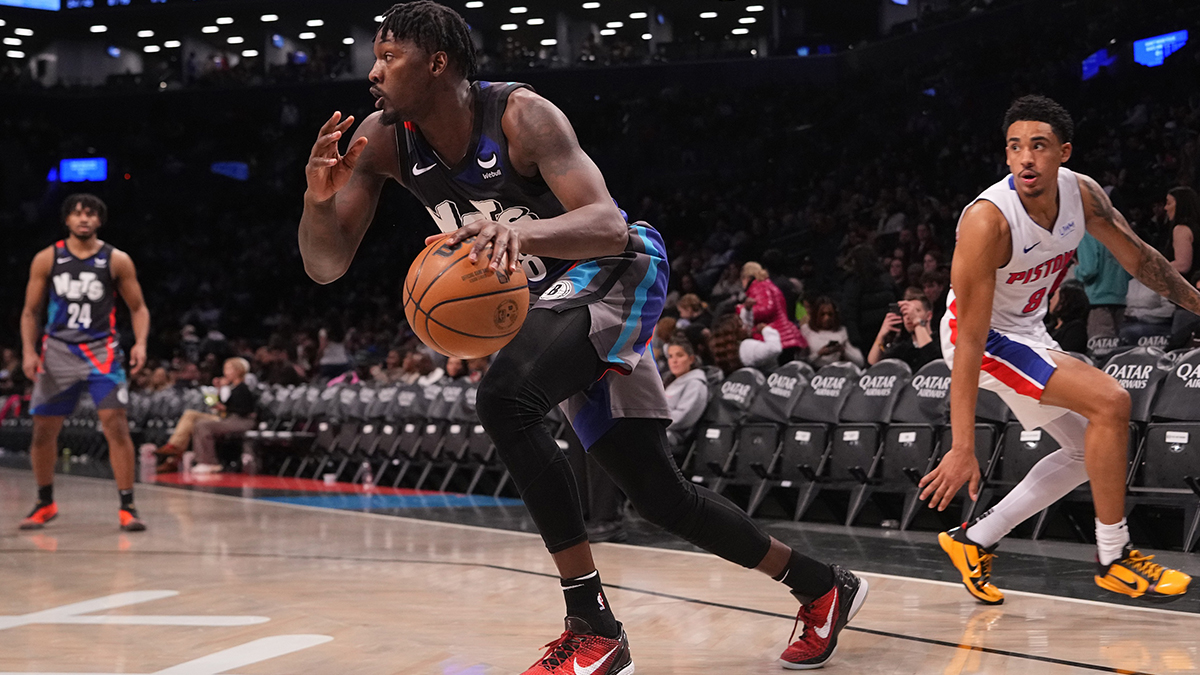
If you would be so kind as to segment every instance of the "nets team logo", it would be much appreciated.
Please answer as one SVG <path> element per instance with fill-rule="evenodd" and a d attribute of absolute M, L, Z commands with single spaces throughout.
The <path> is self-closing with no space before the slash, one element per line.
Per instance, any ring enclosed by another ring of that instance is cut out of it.
<path fill-rule="evenodd" d="M 565 298 L 574 294 L 574 287 L 571 281 L 563 279 L 556 282 L 546 291 L 539 297 L 544 300 L 555 300 Z"/>

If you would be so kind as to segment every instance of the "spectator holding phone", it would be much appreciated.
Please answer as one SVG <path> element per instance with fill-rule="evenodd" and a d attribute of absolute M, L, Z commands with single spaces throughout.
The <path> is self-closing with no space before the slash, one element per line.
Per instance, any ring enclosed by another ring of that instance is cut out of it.
<path fill-rule="evenodd" d="M 930 323 L 932 313 L 929 300 L 921 290 L 913 288 L 906 292 L 907 299 L 890 305 L 888 313 L 867 357 L 868 364 L 873 365 L 884 359 L 894 358 L 906 362 L 914 372 L 929 362 L 941 357 L 939 345 L 933 338 Z"/>
<path fill-rule="evenodd" d="M 842 325 L 837 306 L 829 296 L 822 296 L 813 301 L 813 310 L 808 322 L 801 326 L 802 333 L 809 346 L 810 352 L 810 362 L 815 369 L 840 361 L 849 361 L 859 366 L 863 366 L 863 356 L 860 350 L 849 343 L 849 336 L 846 328 Z"/>

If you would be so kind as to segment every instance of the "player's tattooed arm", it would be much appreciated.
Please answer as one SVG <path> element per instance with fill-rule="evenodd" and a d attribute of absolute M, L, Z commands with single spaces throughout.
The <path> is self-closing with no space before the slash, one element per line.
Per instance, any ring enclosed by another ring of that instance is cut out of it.
<path fill-rule="evenodd" d="M 1163 255 L 1137 236 L 1121 213 L 1114 208 L 1109 197 L 1093 179 L 1080 175 L 1079 180 L 1083 201 L 1088 232 L 1108 248 L 1127 271 L 1147 287 L 1188 310 L 1200 315 L 1200 291 L 1187 282 Z"/>

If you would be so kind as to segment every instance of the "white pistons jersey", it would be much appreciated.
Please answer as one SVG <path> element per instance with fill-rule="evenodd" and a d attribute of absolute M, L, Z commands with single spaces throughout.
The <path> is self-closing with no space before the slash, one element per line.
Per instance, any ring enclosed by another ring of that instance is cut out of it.
<path fill-rule="evenodd" d="M 1033 221 L 1021 202 L 1011 174 L 987 189 L 973 201 L 986 200 L 994 204 L 1006 218 L 1011 234 L 1012 249 L 1009 263 L 996 271 L 996 283 L 990 327 L 1002 332 L 1049 339 L 1043 323 L 1052 295 L 1066 275 L 1068 267 L 1085 232 L 1085 218 L 1077 174 L 1060 166 L 1058 172 L 1059 214 L 1051 232 Z M 952 289 L 947 304 L 954 302 Z"/>

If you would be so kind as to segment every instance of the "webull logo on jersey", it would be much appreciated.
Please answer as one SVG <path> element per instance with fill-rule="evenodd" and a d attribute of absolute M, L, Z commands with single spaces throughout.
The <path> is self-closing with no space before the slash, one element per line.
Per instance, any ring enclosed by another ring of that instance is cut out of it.
<path fill-rule="evenodd" d="M 825 376 L 815 376 L 812 381 L 812 387 L 816 396 L 831 397 L 835 397 L 839 396 L 846 383 L 847 378 L 843 377 Z"/>
<path fill-rule="evenodd" d="M 770 394 L 774 396 L 783 397 L 790 397 L 799 381 L 799 378 L 773 373 L 767 379 Z"/>
<path fill-rule="evenodd" d="M 921 375 L 914 378 L 912 382 L 912 386 L 917 392 L 918 398 L 930 398 L 943 399 L 947 396 L 950 385 L 951 378 L 948 376 L 933 376 Z"/>
<path fill-rule="evenodd" d="M 858 382 L 859 387 L 863 390 L 863 394 L 868 397 L 885 397 L 891 394 L 897 379 L 896 375 L 884 376 L 867 376 L 863 375 Z"/>
<path fill-rule="evenodd" d="M 428 211 L 441 232 L 446 233 L 452 232 L 464 226 L 480 220 L 489 220 L 504 224 L 536 221 L 539 217 L 526 207 L 520 206 L 505 207 L 496 200 L 470 200 L 471 205 L 475 207 L 476 211 L 463 213 L 457 203 L 451 200 L 445 200 L 433 208 L 427 207 Z M 547 268 L 540 258 L 525 254 L 520 254 L 521 265 L 529 283 L 536 283 L 545 278 Z"/>
<path fill-rule="evenodd" d="M 1018 283 L 1027 284 L 1060 272 L 1065 268 L 1072 258 L 1075 251 L 1071 250 L 1023 271 L 1011 273 L 1005 283 L 1009 285 Z"/>
<path fill-rule="evenodd" d="M 732 401 L 741 404 L 746 404 L 751 391 L 751 384 L 730 381 L 726 381 L 721 386 L 721 394 L 723 399 L 727 401 Z"/>
<path fill-rule="evenodd" d="M 1109 364 L 1103 371 L 1118 381 L 1121 387 L 1127 390 L 1136 389 L 1145 389 L 1155 366 L 1149 365 L 1125 364 L 1127 365 Z"/>
<path fill-rule="evenodd" d="M 1200 389 L 1200 367 L 1190 363 L 1184 363 L 1176 368 L 1174 375 L 1185 381 L 1184 388 L 1195 388 Z"/>
<path fill-rule="evenodd" d="M 81 272 L 78 278 L 72 278 L 71 274 L 66 271 L 52 278 L 56 294 L 60 297 L 70 300 L 79 300 L 86 299 L 93 302 L 101 300 L 104 296 L 104 285 L 94 272 Z"/>

